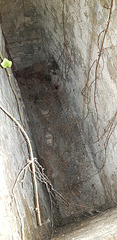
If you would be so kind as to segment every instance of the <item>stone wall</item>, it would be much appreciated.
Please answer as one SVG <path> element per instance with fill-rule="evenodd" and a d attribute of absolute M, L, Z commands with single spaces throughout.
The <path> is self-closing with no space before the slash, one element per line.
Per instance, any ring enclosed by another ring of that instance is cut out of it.
<path fill-rule="evenodd" d="M 28 170 L 24 180 L 22 184 L 21 181 L 24 175 L 24 171 L 18 178 L 20 172 L 26 164 L 29 158 L 29 154 L 27 144 L 19 129 L 9 117 L 0 109 L 0 184 L 0 239 L 2 240 L 19 239 L 23 240 L 28 239 L 32 240 L 37 239 L 44 240 L 50 238 L 50 224 L 51 226 L 49 201 L 47 200 L 47 196 L 39 183 L 39 194 L 40 198 L 42 223 L 46 223 L 41 227 L 37 226 L 36 216 L 35 215 L 34 192 L 32 178 L 31 174 Z M 16 99 L 9 83 L 9 80 L 6 71 L 0 67 L 0 105 L 6 109 L 10 114 L 14 116 L 20 124 L 20 118 Z M 26 127 L 28 134 L 31 139 L 29 128 L 27 122 L 27 118 L 25 114 L 25 108 L 23 103 L 18 85 L 11 71 L 9 70 L 11 74 L 12 82 L 16 92 L 20 100 L 20 102 L 23 119 L 25 121 Z M 7 57 L 5 49 L 4 39 L 0 27 L 0 50 L 3 56 Z M 32 142 L 35 156 L 36 158 L 36 154 L 33 141 Z M 17 183 L 14 189 L 15 182 L 18 177 Z M 14 197 L 12 197 L 12 193 L 14 193 Z"/>
<path fill-rule="evenodd" d="M 14 68 L 21 90 L 30 122 L 32 133 L 38 154 L 55 188 L 64 198 L 69 203 L 64 206 L 63 202 L 57 200 L 59 220 L 65 222 L 68 218 L 80 216 L 79 214 L 91 213 L 115 206 L 117 201 L 116 176 L 117 167 L 116 158 L 117 147 L 116 140 L 116 107 L 117 103 L 116 88 L 116 58 L 117 54 L 116 41 L 116 12 L 117 0 L 113 3 L 111 20 L 104 43 L 96 75 L 96 61 L 98 58 L 105 31 L 109 17 L 109 8 L 112 1 L 88 1 L 84 0 L 80 1 L 53 1 L 32 0 L 28 1 L 1 2 L 2 27 L 7 43 L 7 47 L 14 64 Z M 94 61 L 94 64 L 91 70 L 89 79 L 87 79 L 89 69 Z"/>

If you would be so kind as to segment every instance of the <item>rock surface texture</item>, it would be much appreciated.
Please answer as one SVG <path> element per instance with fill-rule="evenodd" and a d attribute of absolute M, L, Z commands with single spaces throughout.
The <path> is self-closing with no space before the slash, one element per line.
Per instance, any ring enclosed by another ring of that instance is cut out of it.
<path fill-rule="evenodd" d="M 0 2 L 1 20 L 1 24 L 6 41 L 6 45 L 13 62 L 15 75 L 17 78 L 29 120 L 29 124 L 38 156 L 44 167 L 56 191 L 62 194 L 62 198 L 55 198 L 55 208 L 53 212 L 54 221 L 56 225 L 70 221 L 76 217 L 84 215 L 88 215 L 117 205 L 117 163 L 116 159 L 117 153 L 117 134 L 116 130 L 117 120 L 117 40 L 116 36 L 117 32 L 116 21 L 117 23 L 117 1 L 107 0 L 94 1 L 92 0 L 73 0 L 62 1 L 48 0 L 8 1 L 5 0 Z"/>
<path fill-rule="evenodd" d="M 27 144 L 24 137 L 18 128 L 14 123 L 0 108 L 0 240 L 27 240 L 25 239 L 33 240 L 41 240 L 50 239 L 50 209 L 49 204 L 47 201 L 47 197 L 43 190 L 41 185 L 39 184 L 39 188 L 41 208 L 41 214 L 43 223 L 46 222 L 46 224 L 39 229 L 39 225 L 38 227 L 35 214 L 34 193 L 33 184 L 31 174 L 28 170 L 25 176 L 25 179 L 23 179 L 24 173 L 23 171 L 21 175 L 18 175 L 26 164 L 29 158 L 29 154 Z M 6 71 L 0 67 L 0 105 L 8 111 L 11 115 L 15 117 L 18 122 L 21 123 L 16 99 L 10 85 L 8 77 Z M 25 122 L 28 134 L 31 138 L 26 115 L 22 113 L 25 112 L 25 108 L 21 98 L 21 94 L 16 81 L 11 71 L 9 69 L 11 76 L 12 82 L 15 90 L 20 100 L 21 110 L 23 118 Z M 0 27 L 0 51 L 2 52 L 3 56 L 7 58 L 7 55 L 5 49 L 4 39 Z M 17 178 L 17 182 L 14 188 L 14 185 Z M 21 183 L 22 178 L 24 183 Z M 33 146 L 34 149 L 34 143 Z"/>

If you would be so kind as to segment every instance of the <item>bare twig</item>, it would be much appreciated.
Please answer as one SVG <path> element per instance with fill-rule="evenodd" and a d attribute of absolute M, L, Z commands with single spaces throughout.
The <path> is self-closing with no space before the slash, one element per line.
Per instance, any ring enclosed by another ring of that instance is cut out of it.
<path fill-rule="evenodd" d="M 35 196 L 35 200 L 36 210 L 35 208 L 37 218 L 37 222 L 41 227 L 42 225 L 40 212 L 39 199 L 38 189 L 36 177 L 35 166 L 33 152 L 30 140 L 26 132 L 16 119 L 3 107 L 0 104 L 0 109 L 16 124 L 19 128 L 25 139 L 28 145 L 30 155 L 30 159 L 32 167 L 33 179 L 34 186 Z"/>
<path fill-rule="evenodd" d="M 108 30 L 110 23 L 112 12 L 113 4 L 113 0 L 111 0 L 111 5 L 109 9 L 109 16 L 106 28 L 104 31 L 104 34 L 101 45 L 99 52 L 99 55 L 96 63 L 95 74 L 95 80 L 94 95 L 94 101 L 96 112 L 97 121 L 98 119 L 98 112 L 96 98 L 97 87 L 98 73 L 98 69 L 102 53 L 104 45 L 105 40 Z M 99 41 L 100 33 L 99 35 L 98 39 Z"/>
<path fill-rule="evenodd" d="M 113 0 L 111 0 L 111 5 L 109 9 L 108 7 L 109 13 L 109 15 L 107 23 L 106 28 L 99 33 L 98 38 L 98 44 L 99 52 L 98 57 L 92 64 L 88 72 L 87 80 L 85 86 L 82 91 L 81 94 L 83 95 L 85 103 L 86 103 L 88 108 L 88 112 L 85 118 L 86 119 L 88 115 L 89 111 L 89 104 L 91 100 L 90 97 L 91 88 L 94 83 L 94 102 L 96 114 L 97 121 L 98 123 L 98 114 L 97 101 L 96 97 L 97 99 L 97 91 L 98 75 L 98 71 L 100 63 L 100 60 L 102 56 L 102 51 L 103 53 L 105 39 L 108 31 L 111 19 L 113 4 Z M 94 79 L 90 84 L 90 73 L 92 69 L 92 68 L 95 63 L 96 63 L 94 75 Z M 99 43 L 100 41 L 100 37 L 103 32 L 103 36 L 101 44 Z M 100 45 L 102 46 L 99 46 Z"/>
<path fill-rule="evenodd" d="M 14 197 L 14 190 L 16 185 L 19 180 L 20 177 L 23 172 L 29 168 L 29 166 L 32 162 L 28 160 L 28 161 L 24 167 L 22 168 L 18 174 L 12 189 L 12 197 Z M 22 184 L 24 180 L 24 176 L 22 181 L 21 179 Z"/>
<path fill-rule="evenodd" d="M 21 108 L 20 104 L 19 99 L 15 90 L 13 86 L 12 80 L 11 77 L 10 72 L 8 68 L 6 68 L 6 70 L 8 77 L 11 88 L 15 97 L 17 102 L 18 108 L 20 119 L 24 128 L 25 129 L 26 129 L 22 116 L 21 112 Z M 0 51 L 0 56 L 2 60 L 4 59 L 2 54 Z"/>
<path fill-rule="evenodd" d="M 17 102 L 18 108 L 20 119 L 25 130 L 26 128 L 26 127 L 23 120 L 21 112 L 21 108 L 20 104 L 19 99 L 15 90 L 13 86 L 10 73 L 7 67 L 6 69 L 8 76 L 10 85 L 15 97 Z"/>

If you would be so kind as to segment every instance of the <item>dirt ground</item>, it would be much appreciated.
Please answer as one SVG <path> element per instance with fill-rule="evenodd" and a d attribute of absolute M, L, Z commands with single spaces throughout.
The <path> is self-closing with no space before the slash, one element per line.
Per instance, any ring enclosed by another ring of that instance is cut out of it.
<path fill-rule="evenodd" d="M 112 209 L 98 215 L 87 220 L 81 223 L 78 223 L 72 224 L 66 227 L 59 229 L 58 233 L 57 233 L 53 236 L 52 240 L 117 240 L 117 209 Z"/>

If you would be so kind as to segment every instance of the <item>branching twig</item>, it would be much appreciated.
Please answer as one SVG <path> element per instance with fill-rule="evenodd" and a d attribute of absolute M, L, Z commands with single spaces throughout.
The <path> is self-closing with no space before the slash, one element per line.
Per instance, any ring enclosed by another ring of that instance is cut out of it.
<path fill-rule="evenodd" d="M 35 157 L 36 170 L 37 168 L 36 172 L 37 176 L 36 176 L 38 180 L 46 185 L 47 190 L 51 197 L 52 196 L 54 198 L 55 198 L 53 194 L 53 193 L 57 195 L 55 196 L 57 196 L 59 201 L 63 202 L 64 204 L 68 206 L 69 204 L 69 202 L 65 199 L 64 198 L 59 192 L 55 190 L 51 182 L 47 176 L 44 172 L 44 168 L 40 165 L 36 158 Z"/>
<path fill-rule="evenodd" d="M 98 69 L 102 53 L 104 45 L 105 40 L 108 30 L 110 23 L 112 12 L 113 4 L 113 0 L 111 0 L 111 5 L 109 9 L 110 13 L 109 11 L 109 16 L 106 28 L 104 31 L 104 34 L 101 45 L 99 52 L 99 55 L 96 63 L 95 74 L 95 80 L 94 95 L 94 101 L 96 112 L 97 121 L 98 119 L 98 112 L 96 99 L 97 85 L 98 73 Z M 99 40 L 99 37 L 98 38 Z"/>
<path fill-rule="evenodd" d="M 29 159 L 28 161 L 24 167 L 22 168 L 18 174 L 12 189 L 12 197 L 14 197 L 14 190 L 16 185 L 19 180 L 20 177 L 22 173 L 28 169 L 30 164 L 32 163 Z M 23 183 L 25 175 L 24 175 L 23 179 L 20 181 Z"/>
<path fill-rule="evenodd" d="M 87 113 L 85 118 L 87 118 L 89 111 L 89 104 L 91 100 L 90 98 L 90 94 L 93 83 L 94 85 L 94 102 L 96 113 L 96 117 L 98 122 L 98 116 L 97 99 L 96 101 L 97 95 L 97 88 L 98 76 L 98 72 L 100 61 L 104 47 L 104 44 L 105 40 L 109 27 L 111 19 L 113 4 L 113 0 L 111 0 L 111 5 L 109 9 L 108 7 L 109 13 L 109 15 L 107 23 L 106 28 L 99 33 L 98 38 L 98 43 L 99 53 L 98 57 L 92 64 L 88 72 L 87 80 L 85 86 L 82 91 L 81 93 L 84 97 L 84 100 L 87 105 L 88 111 L 88 113 Z M 96 63 L 94 75 L 94 79 L 90 84 L 90 74 L 93 67 L 95 63 Z M 101 44 L 100 48 L 99 45 L 100 37 L 102 33 L 104 33 Z"/>
<path fill-rule="evenodd" d="M 87 80 L 85 84 L 85 86 L 81 92 L 84 98 L 84 101 L 87 106 L 87 113 L 85 117 L 84 116 L 83 121 L 87 118 L 90 112 L 91 93 L 92 87 L 94 84 L 94 89 L 93 98 L 95 110 L 96 119 L 97 127 L 99 118 L 98 113 L 97 99 L 98 81 L 99 75 L 101 75 L 103 71 L 104 65 L 103 53 L 105 40 L 107 35 L 111 19 L 113 6 L 113 0 L 111 0 L 110 7 L 108 7 L 105 3 L 104 8 L 105 8 L 109 10 L 109 14 L 107 22 L 105 29 L 104 29 L 99 33 L 97 41 L 99 52 L 97 59 L 93 62 L 88 72 Z M 98 150 L 95 155 L 96 155 L 99 153 L 104 152 L 104 160 L 102 165 L 101 168 L 96 167 L 100 170 L 94 174 L 96 174 L 100 172 L 103 168 L 105 164 L 107 156 L 107 149 L 109 142 L 110 139 L 117 126 L 117 120 L 116 122 L 117 113 L 117 109 L 115 113 L 115 114 L 109 122 L 101 135 L 100 137 L 99 132 L 99 127 L 97 130 L 97 140 L 92 142 L 92 144 L 95 144 L 100 142 L 103 141 L 103 150 L 102 148 L 99 152 Z M 90 78 L 90 75 L 93 68 L 94 64 L 96 64 L 94 70 L 94 78 L 91 82 Z M 100 61 L 102 57 L 102 59 L 103 65 L 100 72 L 99 73 Z M 102 35 L 103 33 L 103 37 Z"/>
<path fill-rule="evenodd" d="M 28 145 L 30 155 L 30 159 L 32 167 L 33 179 L 34 186 L 35 196 L 35 200 L 36 210 L 35 208 L 37 218 L 37 222 L 41 227 L 42 225 L 40 212 L 39 199 L 38 189 L 36 177 L 35 166 L 33 152 L 30 140 L 26 132 L 16 119 L 3 107 L 0 104 L 0 109 L 16 124 L 19 128 L 25 139 Z"/>

